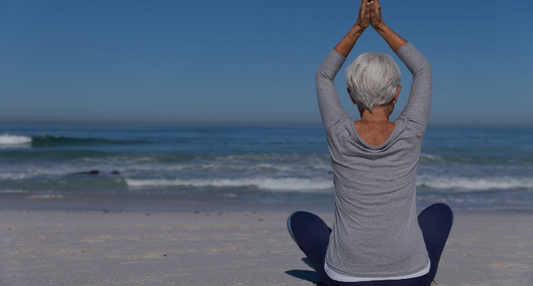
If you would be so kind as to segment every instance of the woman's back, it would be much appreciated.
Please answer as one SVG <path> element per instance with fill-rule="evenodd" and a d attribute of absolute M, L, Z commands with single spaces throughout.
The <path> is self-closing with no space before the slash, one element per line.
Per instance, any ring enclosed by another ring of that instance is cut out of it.
<path fill-rule="evenodd" d="M 413 84 L 408 104 L 395 123 L 370 124 L 366 122 L 353 122 L 340 105 L 333 81 L 345 58 L 334 50 L 330 52 L 317 72 L 317 92 L 319 105 L 328 141 L 334 174 L 335 198 L 336 205 L 335 222 L 331 235 L 326 256 L 327 267 L 338 273 L 358 277 L 394 277 L 417 272 L 427 268 L 429 261 L 423 238 L 417 221 L 416 206 L 416 170 L 423 136 L 429 113 L 419 111 L 429 110 L 431 91 L 431 70 L 427 61 L 411 44 L 407 43 L 396 52 L 414 74 Z"/>

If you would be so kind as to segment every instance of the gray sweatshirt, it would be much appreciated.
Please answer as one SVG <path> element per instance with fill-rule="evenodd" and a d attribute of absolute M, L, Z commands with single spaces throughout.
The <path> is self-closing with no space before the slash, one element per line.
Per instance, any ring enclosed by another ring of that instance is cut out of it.
<path fill-rule="evenodd" d="M 326 133 L 334 173 L 335 213 L 335 221 L 330 238 L 326 259 L 328 267 L 341 274 L 358 277 L 390 277 L 407 275 L 422 271 L 429 263 L 429 258 L 418 222 L 416 208 L 416 171 L 422 143 L 430 111 L 432 87 L 432 79 L 430 63 L 408 42 L 398 50 L 397 54 L 413 74 L 413 80 L 407 105 L 395 122 L 395 128 L 388 140 L 378 146 L 369 145 L 360 138 L 355 129 L 353 121 L 348 116 L 340 104 L 334 84 L 334 78 L 345 61 L 344 57 L 334 50 L 330 52 L 316 73 L 316 83 L 319 107 Z"/>

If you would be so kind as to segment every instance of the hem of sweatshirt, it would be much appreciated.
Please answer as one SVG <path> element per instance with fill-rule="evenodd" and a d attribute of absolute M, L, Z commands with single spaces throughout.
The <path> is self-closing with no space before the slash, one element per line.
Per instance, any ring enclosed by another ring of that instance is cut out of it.
<path fill-rule="evenodd" d="M 335 281 L 346 282 L 361 282 L 372 281 L 395 280 L 401 280 L 413 278 L 420 277 L 430 272 L 431 262 L 429 261 L 427 266 L 421 270 L 417 272 L 411 274 L 398 276 L 384 277 L 362 277 L 350 276 L 339 273 L 334 270 L 328 266 L 327 261 L 324 264 L 324 269 L 328 277 Z"/>

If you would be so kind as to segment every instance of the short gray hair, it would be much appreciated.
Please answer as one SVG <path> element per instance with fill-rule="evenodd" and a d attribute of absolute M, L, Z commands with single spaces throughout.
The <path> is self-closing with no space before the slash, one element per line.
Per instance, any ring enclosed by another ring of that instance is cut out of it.
<path fill-rule="evenodd" d="M 397 88 L 401 82 L 401 71 L 393 58 L 387 54 L 367 52 L 356 58 L 346 69 L 345 74 L 347 86 L 350 91 L 351 96 L 360 109 L 368 109 L 372 113 L 374 107 L 389 103 L 393 98 Z"/>

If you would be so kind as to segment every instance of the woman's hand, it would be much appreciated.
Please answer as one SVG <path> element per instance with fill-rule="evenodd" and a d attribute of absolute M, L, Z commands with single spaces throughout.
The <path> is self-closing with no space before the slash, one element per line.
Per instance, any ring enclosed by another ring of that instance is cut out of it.
<path fill-rule="evenodd" d="M 367 2 L 367 0 L 362 0 L 358 17 L 356 21 L 356 25 L 357 25 L 363 29 L 367 28 L 370 22 L 371 18 L 371 6 L 370 2 Z"/>
<path fill-rule="evenodd" d="M 379 0 L 373 0 L 368 2 L 370 7 L 370 22 L 373 28 L 378 29 L 380 25 L 384 24 L 383 23 L 381 12 L 381 6 L 379 2 Z"/>

